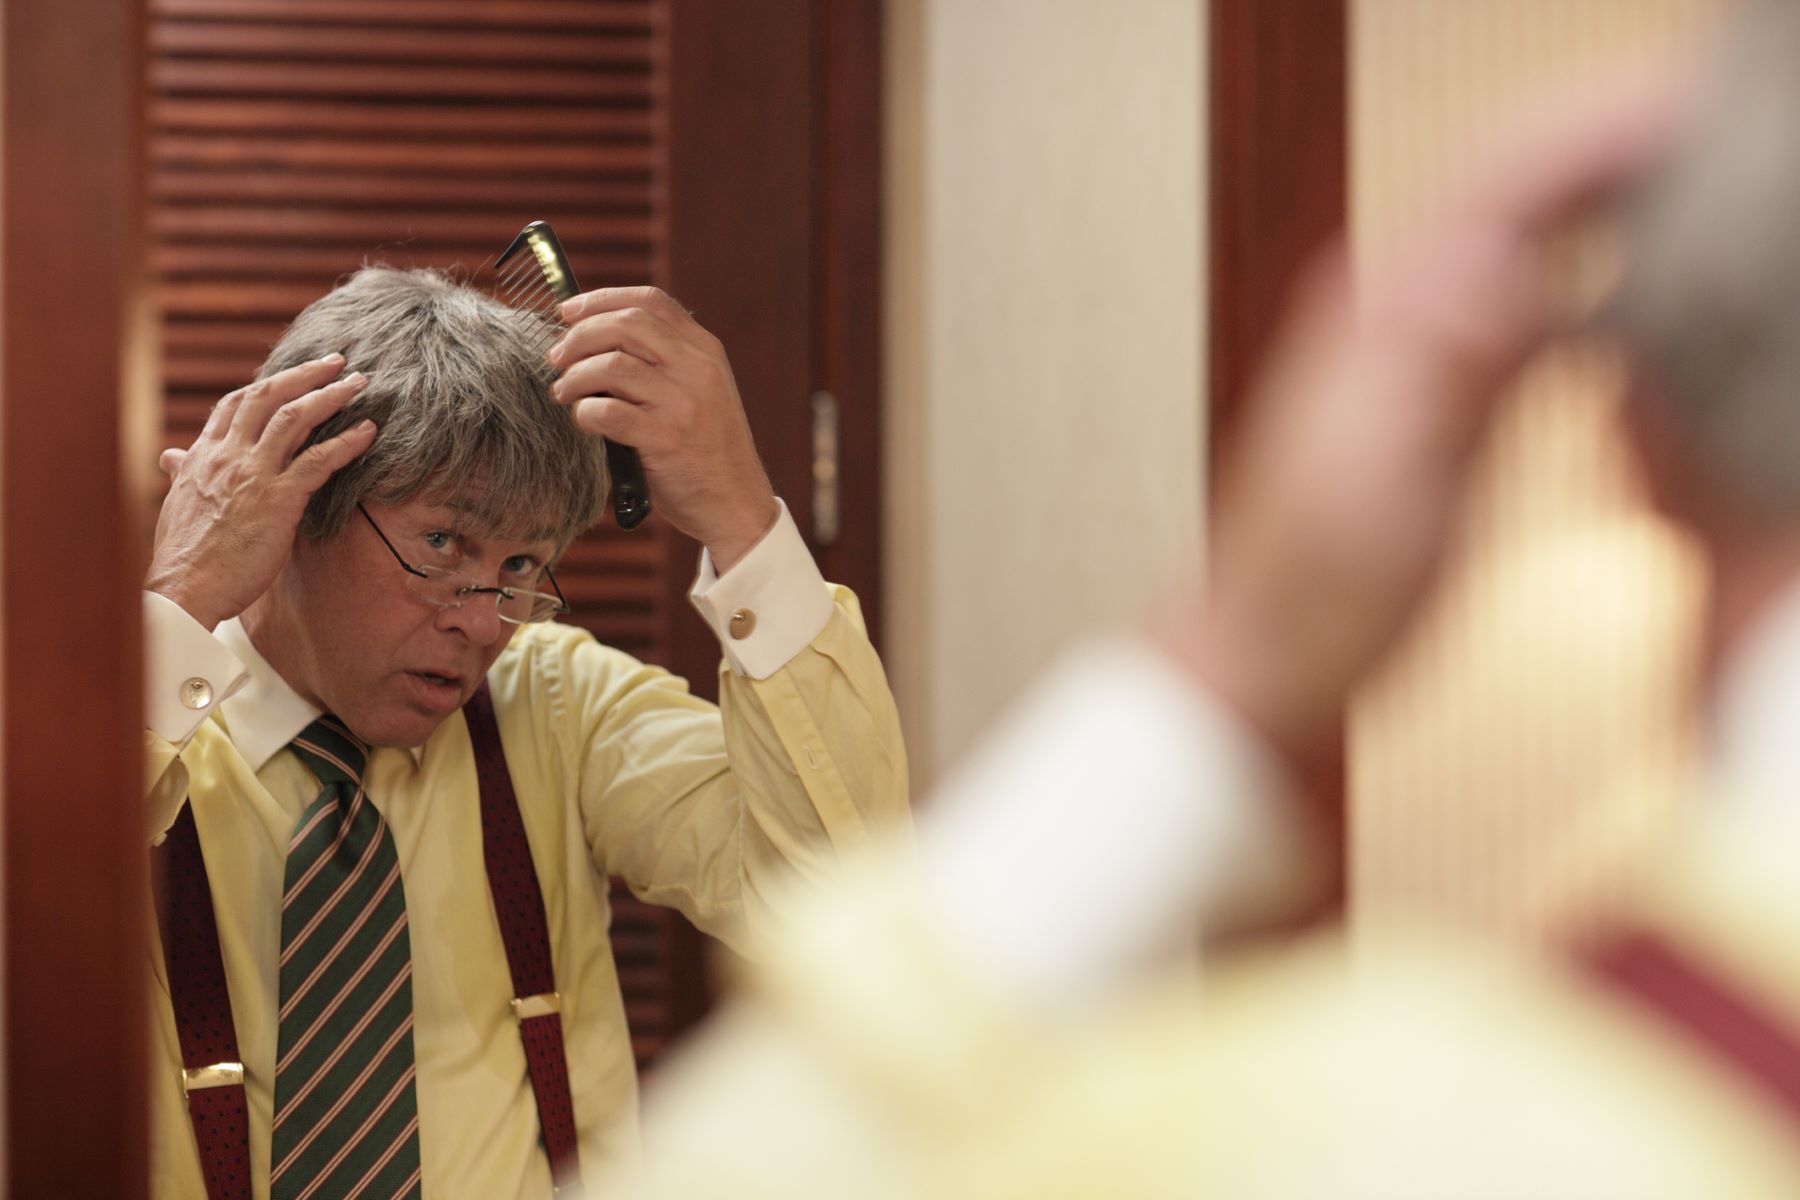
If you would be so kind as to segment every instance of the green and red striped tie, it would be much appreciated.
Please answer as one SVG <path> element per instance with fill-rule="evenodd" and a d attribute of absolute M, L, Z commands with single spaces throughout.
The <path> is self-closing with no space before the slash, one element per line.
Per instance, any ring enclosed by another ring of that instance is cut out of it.
<path fill-rule="evenodd" d="M 420 1196 L 410 951 L 404 894 L 393 837 L 361 786 L 368 749 L 335 718 L 327 714 L 305 730 L 291 745 L 324 786 L 319 798 L 304 814 L 289 844 L 284 877 L 278 1043 L 270 1176 L 270 1200 L 388 1200 Z"/>

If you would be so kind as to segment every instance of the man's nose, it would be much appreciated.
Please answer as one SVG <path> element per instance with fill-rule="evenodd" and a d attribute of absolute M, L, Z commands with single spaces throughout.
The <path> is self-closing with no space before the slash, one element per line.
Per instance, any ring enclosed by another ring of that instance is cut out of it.
<path fill-rule="evenodd" d="M 502 621 L 498 612 L 498 597 L 490 593 L 465 596 L 463 603 L 440 609 L 438 627 L 443 630 L 460 632 L 475 646 L 484 648 L 490 646 L 509 630 L 508 624 Z"/>

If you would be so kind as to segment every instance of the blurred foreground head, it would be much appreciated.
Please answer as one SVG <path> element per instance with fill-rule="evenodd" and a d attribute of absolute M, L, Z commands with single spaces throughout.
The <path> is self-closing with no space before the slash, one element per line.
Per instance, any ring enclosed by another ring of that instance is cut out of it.
<path fill-rule="evenodd" d="M 1697 106 L 1692 128 L 1668 164 L 1644 186 L 1628 220 L 1628 266 L 1613 312 L 1618 328 L 1637 361 L 1659 416 L 1681 445 L 1681 457 L 1695 484 L 1731 511 L 1762 524 L 1800 525 L 1800 4 L 1790 0 L 1748 0 L 1738 14 Z"/>

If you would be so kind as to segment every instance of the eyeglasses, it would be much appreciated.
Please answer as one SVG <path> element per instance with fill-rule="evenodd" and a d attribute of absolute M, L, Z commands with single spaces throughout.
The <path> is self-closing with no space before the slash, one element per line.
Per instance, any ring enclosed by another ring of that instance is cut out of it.
<path fill-rule="evenodd" d="M 405 560 L 363 506 L 359 502 L 358 509 L 399 564 L 407 573 L 407 584 L 413 594 L 441 609 L 464 606 L 472 596 L 495 595 L 499 617 L 508 623 L 522 624 L 542 621 L 571 609 L 549 567 L 544 567 L 544 574 L 555 590 L 555 595 L 521 589 L 484 585 L 474 578 L 436 566 L 411 564 Z"/>

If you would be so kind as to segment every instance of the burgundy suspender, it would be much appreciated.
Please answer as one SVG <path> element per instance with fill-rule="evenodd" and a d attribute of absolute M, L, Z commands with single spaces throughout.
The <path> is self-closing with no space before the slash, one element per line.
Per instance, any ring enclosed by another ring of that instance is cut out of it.
<path fill-rule="evenodd" d="M 513 1010 L 518 1019 L 546 1151 L 558 1189 L 579 1181 L 576 1133 L 563 1035 L 543 898 L 506 761 L 488 687 L 484 679 L 464 709 L 478 771 L 484 859 L 514 988 Z"/>
<path fill-rule="evenodd" d="M 251 1197 L 247 1114 L 243 1078 L 210 893 L 191 807 L 185 804 L 164 841 L 152 855 L 158 888 L 163 946 L 188 1098 L 208 1200 L 247 1200 Z M 544 904 L 485 681 L 464 710 L 475 754 L 487 875 L 514 986 L 513 1010 L 518 1021 L 546 1151 L 558 1193 L 579 1185 L 579 1168 L 572 1100 Z"/>
<path fill-rule="evenodd" d="M 1582 950 L 1581 962 L 1590 975 L 1650 1010 L 1664 1021 L 1705 1047 L 1716 1061 L 1778 1108 L 1789 1123 L 1800 1126 L 1800 1043 L 1794 1030 L 1757 1000 L 1713 972 L 1674 943 L 1647 929 L 1626 929 Z"/>
<path fill-rule="evenodd" d="M 162 844 L 151 855 L 160 903 L 159 917 L 165 962 L 183 1064 L 183 1085 L 200 1152 L 201 1167 L 209 1200 L 251 1200 L 246 1093 L 209 888 L 192 810 L 185 802 Z"/>

